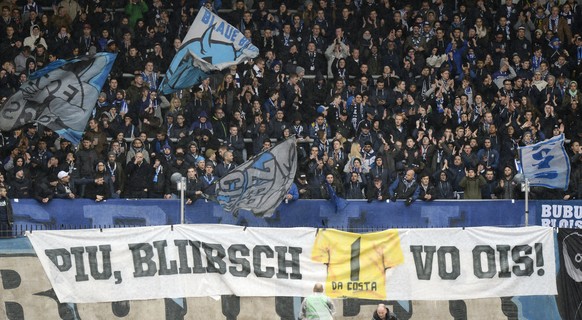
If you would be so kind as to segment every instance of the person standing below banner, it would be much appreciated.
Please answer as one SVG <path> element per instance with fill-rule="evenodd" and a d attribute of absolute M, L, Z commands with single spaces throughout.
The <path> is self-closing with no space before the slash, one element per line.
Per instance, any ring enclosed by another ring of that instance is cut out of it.
<path fill-rule="evenodd" d="M 0 238 L 9 238 L 13 237 L 12 229 L 13 221 L 13 212 L 10 200 L 7 196 L 7 190 L 5 186 L 0 186 Z"/>
<path fill-rule="evenodd" d="M 300 319 L 307 319 L 328 320 L 333 319 L 333 315 L 335 314 L 335 307 L 331 299 L 324 294 L 324 286 L 320 283 L 315 283 L 313 290 L 313 294 L 305 298 L 302 303 L 301 310 Z"/>
<path fill-rule="evenodd" d="M 373 314 L 372 320 L 397 320 L 397 318 L 392 315 L 391 314 L 389 308 L 384 304 L 379 304 L 376 310 Z"/>

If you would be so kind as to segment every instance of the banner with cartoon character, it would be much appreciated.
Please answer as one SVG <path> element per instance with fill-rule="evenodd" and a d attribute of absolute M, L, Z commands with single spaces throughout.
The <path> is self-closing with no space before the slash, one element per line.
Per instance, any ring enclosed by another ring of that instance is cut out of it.
<path fill-rule="evenodd" d="M 11 96 L 0 109 L 0 130 L 9 131 L 29 123 L 38 123 L 52 129 L 62 137 L 67 139 L 77 145 L 90 117 L 102 87 L 109 74 L 117 54 L 99 53 L 93 56 L 83 56 L 69 60 L 58 60 L 31 75 L 28 81 L 23 84 L 18 91 Z"/>
<path fill-rule="evenodd" d="M 557 294 L 553 229 L 545 227 L 505 228 L 390 229 L 378 232 L 361 234 L 329 229 L 299 228 L 262 228 L 222 225 L 177 225 L 171 226 L 58 231 L 35 231 L 27 235 L 61 303 L 78 303 L 226 295 L 247 296 L 305 296 L 310 294 L 315 283 L 324 283 L 326 295 L 336 298 L 355 298 L 375 300 L 448 300 Z M 577 265 L 577 251 L 571 255 Z"/>
<path fill-rule="evenodd" d="M 179 50 L 174 57 L 167 71 L 161 85 L 161 91 L 165 94 L 191 87 L 207 77 L 206 72 L 221 70 L 259 56 L 259 50 L 240 31 L 212 12 L 205 7 L 201 7 L 199 12 L 185 37 Z"/>
<path fill-rule="evenodd" d="M 291 137 L 272 148 L 259 154 L 237 167 L 219 180 L 216 185 L 216 199 L 223 209 L 236 215 L 239 210 L 243 209 L 251 211 L 255 216 L 271 217 L 290 189 L 296 174 L 297 164 L 296 139 Z"/>

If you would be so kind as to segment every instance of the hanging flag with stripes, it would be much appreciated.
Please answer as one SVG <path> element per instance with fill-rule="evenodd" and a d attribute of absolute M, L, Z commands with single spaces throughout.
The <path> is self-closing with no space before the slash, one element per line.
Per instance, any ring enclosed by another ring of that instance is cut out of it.
<path fill-rule="evenodd" d="M 570 161 L 564 146 L 564 135 L 563 134 L 535 144 L 518 148 L 521 161 L 521 167 L 524 177 L 529 180 L 530 186 L 541 186 L 549 188 L 567 190 L 570 176 Z"/>
<path fill-rule="evenodd" d="M 23 84 L 18 91 L 11 96 L 0 109 L 0 130 L 9 131 L 27 124 L 38 123 L 51 129 L 74 144 L 78 144 L 84 131 L 103 85 L 109 74 L 117 54 L 105 53 L 99 53 L 92 56 L 84 56 L 69 60 L 57 60 L 31 75 L 28 81 Z"/>

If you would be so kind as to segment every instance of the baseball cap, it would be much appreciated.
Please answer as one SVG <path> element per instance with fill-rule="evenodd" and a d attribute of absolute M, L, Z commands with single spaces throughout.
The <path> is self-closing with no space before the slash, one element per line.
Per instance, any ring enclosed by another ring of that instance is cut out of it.
<path fill-rule="evenodd" d="M 60 171 L 57 176 L 59 178 L 57 179 L 62 179 L 70 175 L 68 173 L 64 171 Z"/>

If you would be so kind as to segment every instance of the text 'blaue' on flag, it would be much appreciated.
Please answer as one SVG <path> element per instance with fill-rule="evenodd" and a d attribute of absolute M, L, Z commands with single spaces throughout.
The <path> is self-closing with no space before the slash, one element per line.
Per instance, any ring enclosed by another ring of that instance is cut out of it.
<path fill-rule="evenodd" d="M 174 57 L 167 71 L 161 85 L 161 90 L 165 95 L 180 90 L 189 88 L 199 83 L 207 76 L 207 72 L 222 70 L 258 56 L 259 51 L 240 31 L 212 12 L 202 6 L 184 39 L 180 48 Z"/>
<path fill-rule="evenodd" d="M 92 56 L 84 56 L 69 60 L 57 60 L 31 75 L 28 81 L 22 84 L 19 90 L 10 97 L 0 109 L 0 130 L 9 131 L 27 124 L 38 123 L 51 129 L 74 144 L 78 144 L 89 119 L 103 85 L 107 78 L 115 60 L 117 54 L 105 53 L 99 53 Z"/>
<path fill-rule="evenodd" d="M 566 190 L 568 188 L 570 172 L 570 163 L 569 158 L 564 147 L 564 136 L 563 134 L 547 140 L 531 145 L 518 148 L 521 161 L 524 178 L 529 179 L 530 186 L 541 186 L 549 188 Z"/>
<path fill-rule="evenodd" d="M 296 173 L 297 163 L 296 138 L 292 137 L 261 153 L 237 167 L 219 180 L 216 185 L 216 199 L 223 209 L 236 215 L 239 210 L 244 209 L 250 211 L 257 216 L 271 216 L 289 191 L 293 182 Z"/>

